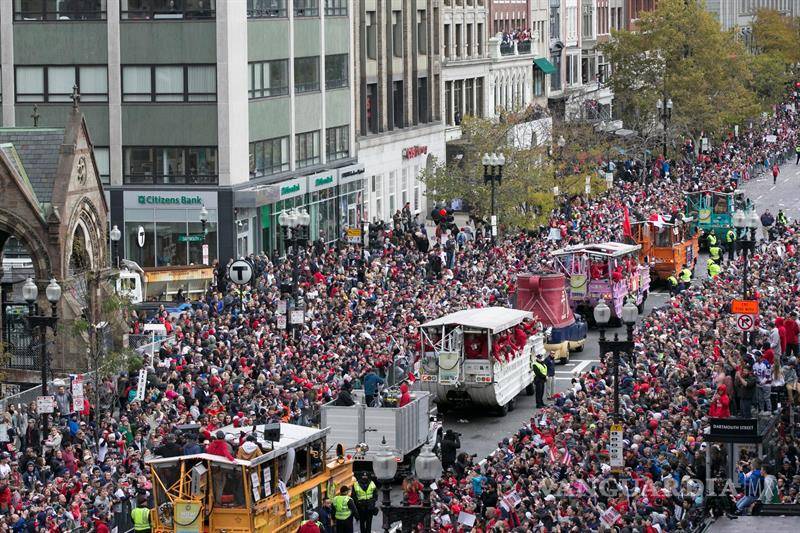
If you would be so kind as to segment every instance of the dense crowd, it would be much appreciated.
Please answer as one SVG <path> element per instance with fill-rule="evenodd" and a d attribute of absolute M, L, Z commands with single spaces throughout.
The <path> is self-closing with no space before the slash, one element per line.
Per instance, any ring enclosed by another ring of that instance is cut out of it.
<path fill-rule="evenodd" d="M 321 404 L 359 386 L 370 371 L 402 377 L 413 370 L 418 324 L 461 308 L 508 304 L 517 273 L 552 265 L 548 251 L 564 243 L 620 239 L 624 205 L 636 216 L 680 213 L 683 189 L 728 188 L 769 164 L 796 143 L 794 116 L 780 108 L 775 118 L 698 156 L 688 149 L 678 160 L 617 164 L 618 175 L 629 170 L 608 193 L 594 199 L 568 198 L 552 213 L 551 227 L 561 228 L 559 244 L 546 239 L 549 227 L 536 234 L 509 235 L 493 244 L 481 225 L 427 236 L 424 227 L 403 211 L 381 229 L 367 252 L 343 241 L 331 246 L 311 242 L 296 269 L 289 260 L 252 256 L 256 276 L 253 285 L 240 290 L 221 275 L 191 313 L 130 316 L 131 327 L 138 331 L 148 319 L 162 322 L 174 340 L 161 346 L 151 366 L 144 400 L 136 399 L 136 375 L 103 380 L 95 406 L 88 400 L 76 410 L 67 390 L 58 389 L 52 431 L 43 436 L 35 406 L 10 406 L 4 416 L 6 432 L 0 463 L 0 531 L 67 531 L 82 526 L 102 530 L 124 499 L 147 505 L 152 493 L 142 459 L 168 450 L 248 453 L 248 443 L 221 443 L 216 431 L 224 425 L 272 421 L 317 425 Z M 755 339 L 770 346 L 742 354 L 724 302 L 741 290 L 737 282 L 741 259 L 730 263 L 714 281 L 698 282 L 646 318 L 637 332 L 637 360 L 626 361 L 622 373 L 626 450 L 626 474 L 612 479 L 607 457 L 611 385 L 605 363 L 576 378 L 570 391 L 559 395 L 478 467 L 462 454 L 434 491 L 434 531 L 464 530 L 457 520 L 461 510 L 477 516 L 473 531 L 556 529 L 581 531 L 601 528 L 600 515 L 614 506 L 624 527 L 679 529 L 697 520 L 704 498 L 664 492 L 669 482 L 687 488 L 690 478 L 704 478 L 705 447 L 702 432 L 709 409 L 745 409 L 765 378 L 762 366 L 770 362 L 771 388 L 796 379 L 785 325 L 797 305 L 800 271 L 792 252 L 797 225 L 789 225 L 778 239 L 788 252 L 779 257 L 776 245 L 754 258 L 753 277 L 762 306 L 763 330 Z M 773 476 L 776 500 L 796 501 L 800 483 L 797 447 L 787 432 L 775 449 L 776 464 L 741 466 L 747 479 Z M 282 288 L 292 283 L 293 271 L 299 278 L 298 295 L 305 304 L 306 321 L 300 331 L 287 332 L 278 328 L 277 310 Z M 175 442 L 174 427 L 191 422 L 201 424 L 199 441 Z M 755 388 L 740 385 L 740 377 L 757 366 Z M 722 451 L 714 447 L 712 473 L 719 471 Z M 619 487 L 614 498 L 597 490 L 600 485 Z M 768 132 L 777 136 L 774 143 L 764 142 Z"/>

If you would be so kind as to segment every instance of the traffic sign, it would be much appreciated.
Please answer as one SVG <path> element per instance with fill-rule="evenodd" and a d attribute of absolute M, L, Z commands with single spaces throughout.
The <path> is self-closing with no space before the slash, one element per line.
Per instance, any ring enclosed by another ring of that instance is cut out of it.
<path fill-rule="evenodd" d="M 609 439 L 609 446 L 610 466 L 613 468 L 622 468 L 624 465 L 623 436 L 623 426 L 620 424 L 613 424 L 611 427 Z"/>
<path fill-rule="evenodd" d="M 55 403 L 54 396 L 38 396 L 36 400 L 37 413 L 40 414 L 48 413 L 49 414 L 54 413 L 55 407 Z"/>
<path fill-rule="evenodd" d="M 277 325 L 278 329 L 283 330 L 287 329 L 287 318 L 285 314 L 283 314 L 277 316 Z"/>
<path fill-rule="evenodd" d="M 242 259 L 240 259 L 233 262 L 228 268 L 228 276 L 231 280 L 233 282 L 238 285 L 245 285 L 249 283 L 253 276 L 253 268 L 249 261 Z"/>
<path fill-rule="evenodd" d="M 755 319 L 754 315 L 746 314 L 736 314 L 736 323 L 737 327 L 740 331 L 744 332 L 753 331 L 755 323 Z"/>
<path fill-rule="evenodd" d="M 734 299 L 731 303 L 731 313 L 735 314 L 748 315 L 757 315 L 759 312 L 759 306 L 757 300 L 742 300 Z"/>

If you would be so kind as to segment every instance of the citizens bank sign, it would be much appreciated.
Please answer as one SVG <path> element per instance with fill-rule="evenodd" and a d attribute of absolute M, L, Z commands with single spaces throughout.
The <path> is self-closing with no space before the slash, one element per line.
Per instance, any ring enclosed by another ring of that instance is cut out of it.
<path fill-rule="evenodd" d="M 138 203 L 142 205 L 195 205 L 200 206 L 204 204 L 200 196 L 177 196 L 173 197 L 153 195 L 138 195 Z"/>

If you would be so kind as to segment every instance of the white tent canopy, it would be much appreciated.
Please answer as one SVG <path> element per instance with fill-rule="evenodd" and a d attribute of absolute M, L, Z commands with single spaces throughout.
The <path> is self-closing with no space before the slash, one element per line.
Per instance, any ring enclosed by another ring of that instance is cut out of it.
<path fill-rule="evenodd" d="M 489 329 L 493 333 L 497 333 L 505 330 L 518 324 L 527 318 L 534 318 L 531 312 L 502 307 L 488 307 L 486 308 L 468 309 L 449 314 L 434 320 L 425 323 L 421 327 L 440 327 L 448 325 L 459 325 L 472 328 Z"/>

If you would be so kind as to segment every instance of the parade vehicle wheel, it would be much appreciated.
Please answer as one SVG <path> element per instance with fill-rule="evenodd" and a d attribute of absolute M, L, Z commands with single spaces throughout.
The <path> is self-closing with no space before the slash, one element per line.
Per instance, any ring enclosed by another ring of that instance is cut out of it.
<path fill-rule="evenodd" d="M 576 352 L 583 352 L 585 344 L 585 343 L 581 344 L 573 351 Z"/>
<path fill-rule="evenodd" d="M 570 358 L 570 352 L 568 348 L 566 351 L 566 356 L 561 359 L 560 362 L 563 365 L 567 364 L 569 362 Z"/>
<path fill-rule="evenodd" d="M 514 411 L 516 407 L 515 403 L 515 399 L 512 398 L 507 404 L 509 412 Z"/>
<path fill-rule="evenodd" d="M 497 409 L 498 415 L 498 416 L 502 417 L 505 417 L 508 413 L 510 409 L 508 403 L 504 404 L 506 405 L 501 406 Z"/>
<path fill-rule="evenodd" d="M 645 304 L 650 293 L 646 292 L 643 295 L 641 303 L 637 305 L 637 309 L 640 314 L 644 312 L 645 306 Z"/>
<path fill-rule="evenodd" d="M 526 386 L 525 391 L 526 395 L 529 396 L 534 396 L 535 392 L 535 387 L 533 383 L 531 383 Z"/>

